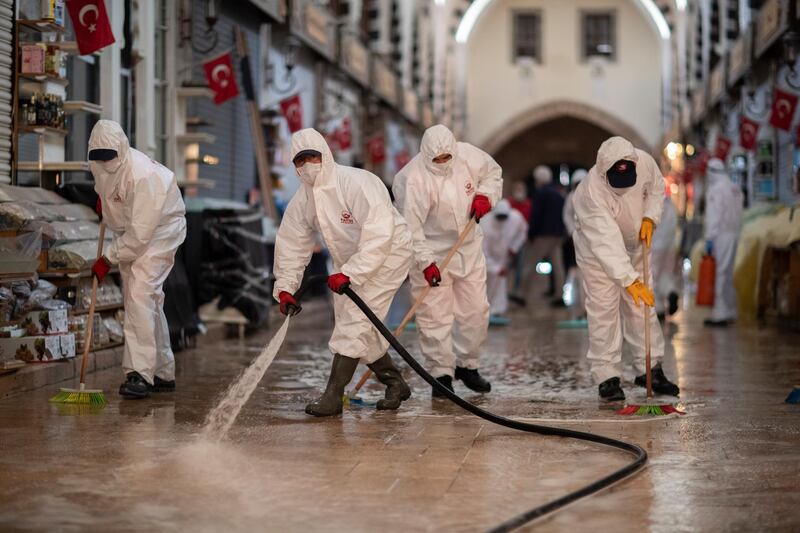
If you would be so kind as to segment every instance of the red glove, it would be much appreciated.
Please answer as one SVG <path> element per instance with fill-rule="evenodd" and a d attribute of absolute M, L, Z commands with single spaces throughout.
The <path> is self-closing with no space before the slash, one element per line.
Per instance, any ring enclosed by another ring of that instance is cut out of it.
<path fill-rule="evenodd" d="M 439 285 L 441 281 L 441 275 L 438 267 L 435 262 L 424 269 L 423 272 L 425 279 L 430 286 L 435 287 Z"/>
<path fill-rule="evenodd" d="M 293 316 L 297 314 L 302 310 L 300 306 L 292 294 L 286 291 L 279 292 L 279 303 L 280 301 L 279 309 L 282 314 L 288 316 Z"/>
<path fill-rule="evenodd" d="M 100 258 L 95 261 L 91 269 L 92 273 L 97 278 L 98 282 L 102 282 L 104 278 L 109 272 L 111 268 L 111 265 L 105 257 L 101 256 Z"/>
<path fill-rule="evenodd" d="M 507 276 L 508 270 L 507 272 L 507 268 L 503 268 L 499 271 L 498 275 L 502 277 L 503 277 Z"/>
<path fill-rule="evenodd" d="M 342 273 L 336 273 L 329 276 L 327 282 L 329 287 L 334 293 L 338 294 L 342 294 L 342 291 L 349 286 L 350 282 L 350 278 Z"/>
<path fill-rule="evenodd" d="M 471 208 L 470 215 L 475 217 L 476 221 L 478 221 L 491 210 L 492 206 L 490 200 L 485 195 L 479 194 L 474 197 Z"/>
<path fill-rule="evenodd" d="M 95 210 L 98 216 L 102 219 L 102 204 L 101 199 L 98 195 L 98 197 L 96 201 Z"/>

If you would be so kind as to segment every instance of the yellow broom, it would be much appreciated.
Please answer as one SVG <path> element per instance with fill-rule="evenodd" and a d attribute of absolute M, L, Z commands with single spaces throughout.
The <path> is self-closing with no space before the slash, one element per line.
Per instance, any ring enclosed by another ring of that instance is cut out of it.
<path fill-rule="evenodd" d="M 62 388 L 59 393 L 51 398 L 49 402 L 67 404 L 88 404 L 94 407 L 102 407 L 106 405 L 106 400 L 102 390 L 98 389 L 86 389 L 85 384 L 85 377 L 88 359 L 92 343 L 93 329 L 98 283 L 97 277 L 93 276 L 91 299 L 85 334 L 84 350 L 82 356 L 80 376 L 80 383 L 78 389 Z M 97 251 L 97 259 L 102 258 L 105 232 L 105 224 L 101 221 Z"/>

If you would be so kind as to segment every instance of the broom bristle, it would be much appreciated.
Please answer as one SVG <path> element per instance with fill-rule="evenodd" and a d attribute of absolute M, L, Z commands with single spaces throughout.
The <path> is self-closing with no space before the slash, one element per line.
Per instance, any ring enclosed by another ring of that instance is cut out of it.
<path fill-rule="evenodd" d="M 618 411 L 617 414 L 625 416 L 630 416 L 634 415 L 639 416 L 645 416 L 649 415 L 654 416 L 664 416 L 674 414 L 684 415 L 684 412 L 669 404 L 655 405 L 641 405 L 631 404 L 633 405 L 628 405 Z"/>
<path fill-rule="evenodd" d="M 85 404 L 100 407 L 104 406 L 106 403 L 105 395 L 101 392 L 77 391 L 73 390 L 63 389 L 49 400 L 53 403 L 76 404 Z"/>

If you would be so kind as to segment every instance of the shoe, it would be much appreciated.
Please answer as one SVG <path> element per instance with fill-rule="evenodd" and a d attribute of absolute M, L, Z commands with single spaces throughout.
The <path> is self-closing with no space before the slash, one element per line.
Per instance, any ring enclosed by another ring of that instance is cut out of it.
<path fill-rule="evenodd" d="M 625 401 L 625 395 L 620 383 L 620 377 L 612 377 L 602 382 L 598 387 L 600 398 L 608 402 Z"/>
<path fill-rule="evenodd" d="M 345 388 L 352 378 L 358 364 L 358 359 L 343 356 L 339 354 L 335 354 L 332 364 L 330 376 L 324 393 L 316 400 L 308 404 L 304 410 L 307 414 L 319 417 L 338 415 L 343 411 L 343 397 Z"/>
<path fill-rule="evenodd" d="M 522 297 L 514 295 L 508 295 L 508 299 L 512 302 L 524 308 L 527 304 L 526 299 Z"/>
<path fill-rule="evenodd" d="M 704 320 L 704 326 L 709 327 L 726 327 L 732 322 L 726 319 L 718 320 L 714 320 L 709 318 Z"/>
<path fill-rule="evenodd" d="M 565 302 L 561 298 L 558 298 L 551 300 L 550 305 L 551 308 L 563 308 L 567 307 Z"/>
<path fill-rule="evenodd" d="M 452 392 L 454 392 L 452 383 L 453 377 L 446 375 L 436 378 L 439 383 L 448 389 Z M 432 388 L 432 396 L 435 398 L 442 398 L 446 397 L 444 393 L 439 392 L 436 388 Z"/>
<path fill-rule="evenodd" d="M 477 369 L 469 369 L 462 367 L 457 367 L 455 371 L 455 378 L 462 381 L 468 388 L 476 392 L 486 393 L 491 391 L 491 383 L 482 377 Z"/>
<path fill-rule="evenodd" d="M 139 373 L 134 371 L 126 374 L 126 381 L 119 387 L 119 394 L 125 398 L 136 399 L 141 399 L 149 397 L 150 386 L 146 381 Z"/>
<path fill-rule="evenodd" d="M 656 316 L 660 323 L 664 321 L 666 317 L 666 313 L 662 312 L 657 312 Z"/>
<path fill-rule="evenodd" d="M 163 392 L 174 392 L 176 388 L 175 380 L 165 380 L 155 375 L 153 385 L 150 385 L 148 388 L 150 392 L 160 393 Z"/>
<path fill-rule="evenodd" d="M 659 394 L 671 395 L 672 396 L 679 396 L 680 391 L 679 387 L 668 380 L 665 375 L 660 362 L 651 368 L 652 386 L 653 391 Z M 646 387 L 646 375 L 644 374 L 635 378 L 635 384 L 641 387 Z"/>
<path fill-rule="evenodd" d="M 379 359 L 373 363 L 368 365 L 380 382 L 386 386 L 384 398 L 378 401 L 376 406 L 378 410 L 395 410 L 399 408 L 402 402 L 409 399 L 411 395 L 411 390 L 394 364 L 388 352 Z"/>
<path fill-rule="evenodd" d="M 674 315 L 679 309 L 678 305 L 679 299 L 677 292 L 670 292 L 668 296 L 668 315 Z"/>

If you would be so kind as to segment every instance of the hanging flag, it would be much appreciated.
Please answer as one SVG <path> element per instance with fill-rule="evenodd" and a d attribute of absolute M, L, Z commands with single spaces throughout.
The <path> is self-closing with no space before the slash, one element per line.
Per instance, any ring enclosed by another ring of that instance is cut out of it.
<path fill-rule="evenodd" d="M 756 141 L 760 125 L 759 123 L 744 116 L 742 116 L 740 126 L 740 145 L 746 150 L 753 150 L 756 146 Z"/>
<path fill-rule="evenodd" d="M 731 140 L 721 135 L 717 135 L 716 144 L 714 152 L 714 156 L 724 161 L 726 160 L 732 144 Z"/>
<path fill-rule="evenodd" d="M 341 126 L 335 130 L 335 137 L 340 149 L 344 151 L 350 149 L 352 142 L 352 131 L 350 119 L 351 118 L 347 117 L 342 120 Z"/>
<path fill-rule="evenodd" d="M 203 65 L 209 88 L 214 92 L 213 102 L 218 105 L 226 101 L 239 95 L 239 90 L 233 68 L 233 59 L 230 51 L 204 62 Z"/>
<path fill-rule="evenodd" d="M 400 151 L 395 155 L 395 160 L 396 170 L 400 170 L 406 166 L 410 160 L 410 155 L 408 150 L 404 149 Z"/>
<path fill-rule="evenodd" d="M 115 42 L 105 5 L 104 0 L 67 0 L 67 9 L 71 19 L 80 55 L 87 55 L 99 50 Z"/>
<path fill-rule="evenodd" d="M 379 134 L 374 136 L 367 141 L 367 149 L 370 160 L 372 164 L 377 165 L 385 162 L 386 156 L 384 138 L 382 134 Z"/>
<path fill-rule="evenodd" d="M 303 128 L 303 121 L 302 102 L 299 93 L 280 101 L 280 107 L 283 115 L 287 122 L 290 132 L 293 133 Z"/>
<path fill-rule="evenodd" d="M 798 96 L 783 90 L 776 88 L 774 94 L 771 114 L 769 119 L 769 123 L 776 128 L 787 131 L 791 129 L 792 122 L 798 103 Z"/>

